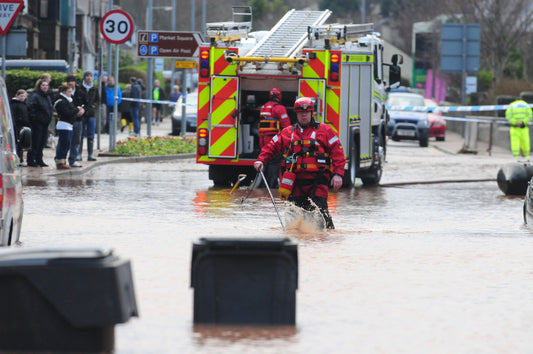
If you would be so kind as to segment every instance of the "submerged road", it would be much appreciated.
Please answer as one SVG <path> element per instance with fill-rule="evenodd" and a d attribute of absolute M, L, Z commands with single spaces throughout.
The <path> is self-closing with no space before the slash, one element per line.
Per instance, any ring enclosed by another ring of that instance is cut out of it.
<path fill-rule="evenodd" d="M 505 197 L 496 185 L 496 174 L 501 164 L 513 161 L 510 155 L 502 151 L 489 156 L 481 148 L 478 154 L 453 154 L 461 149 L 461 138 L 450 134 L 446 142 L 430 142 L 429 148 L 420 148 L 416 142 L 390 142 L 381 186 L 370 188 L 357 187 L 332 193 L 329 202 L 336 229 L 328 232 L 298 229 L 282 230 L 268 193 L 263 188 L 253 192 L 244 204 L 239 203 L 248 190 L 242 186 L 230 194 L 230 189 L 213 188 L 207 176 L 207 168 L 190 159 L 149 162 L 103 164 L 77 175 L 43 176 L 25 175 L 25 213 L 21 238 L 23 248 L 64 247 L 96 247 L 113 248 L 118 256 L 131 260 L 140 316 L 116 327 L 116 353 L 225 353 L 248 352 L 281 353 L 342 353 L 347 352 L 370 353 L 533 353 L 531 336 L 533 325 L 533 233 L 522 222 L 522 197 Z M 193 306 L 190 282 L 192 242 L 199 237 L 289 237 L 298 242 L 299 268 L 295 327 L 283 328 L 193 326 Z M 278 200 L 279 211 L 284 215 L 285 205 Z"/>

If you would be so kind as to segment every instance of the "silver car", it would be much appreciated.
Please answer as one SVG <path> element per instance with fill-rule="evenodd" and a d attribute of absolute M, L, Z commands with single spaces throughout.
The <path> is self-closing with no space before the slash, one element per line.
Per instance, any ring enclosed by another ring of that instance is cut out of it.
<path fill-rule="evenodd" d="M 22 180 L 18 157 L 16 151 L 16 143 L 15 139 L 14 128 L 9 105 L 9 99 L 4 79 L 0 77 L 0 173 L 0 246 L 8 246 L 14 244 L 19 241 L 23 214 Z"/>

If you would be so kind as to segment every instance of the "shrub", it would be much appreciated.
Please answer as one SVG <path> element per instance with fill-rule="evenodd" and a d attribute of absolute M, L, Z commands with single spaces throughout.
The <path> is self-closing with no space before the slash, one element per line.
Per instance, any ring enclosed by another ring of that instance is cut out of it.
<path fill-rule="evenodd" d="M 165 137 L 157 137 L 145 138 L 129 137 L 128 139 L 119 141 L 113 154 L 120 155 L 146 156 L 163 155 L 187 153 L 191 153 L 195 151 L 196 143 L 196 136 L 185 136 L 173 137 L 167 136 Z"/>

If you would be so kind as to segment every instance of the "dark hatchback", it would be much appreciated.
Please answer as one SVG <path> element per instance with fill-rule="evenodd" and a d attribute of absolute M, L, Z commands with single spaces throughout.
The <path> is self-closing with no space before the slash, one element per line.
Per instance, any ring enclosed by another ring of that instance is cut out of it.
<path fill-rule="evenodd" d="M 181 112 L 175 112 L 172 116 L 172 130 L 171 135 L 179 135 L 181 134 L 182 124 L 181 126 L 182 119 Z M 190 113 L 186 114 L 186 132 L 196 132 L 197 126 L 197 114 L 195 113 L 193 114 Z"/>

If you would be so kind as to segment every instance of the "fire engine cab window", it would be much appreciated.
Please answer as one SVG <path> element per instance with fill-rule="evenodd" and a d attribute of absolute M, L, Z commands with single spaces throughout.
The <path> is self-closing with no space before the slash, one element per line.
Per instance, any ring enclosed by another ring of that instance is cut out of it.
<path fill-rule="evenodd" d="M 374 68 L 374 77 L 377 83 L 381 83 L 382 79 L 382 72 L 383 74 L 382 67 L 378 64 L 382 61 L 380 60 L 379 60 L 381 56 L 381 50 L 377 51 L 379 50 L 376 47 L 374 50 L 374 64 L 373 62 Z"/>

